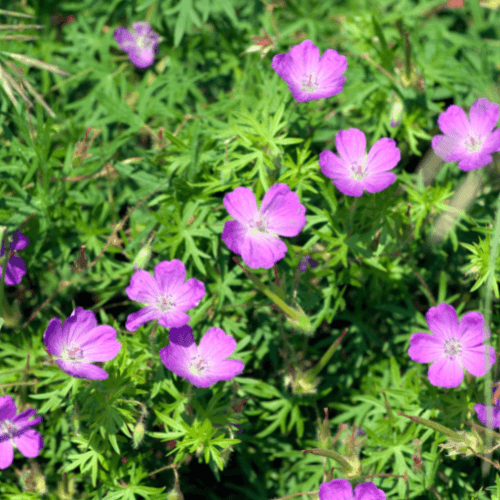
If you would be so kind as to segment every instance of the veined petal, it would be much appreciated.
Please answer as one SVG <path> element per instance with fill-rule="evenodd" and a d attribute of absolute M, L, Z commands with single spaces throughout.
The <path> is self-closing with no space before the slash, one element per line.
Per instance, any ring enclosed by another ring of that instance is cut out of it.
<path fill-rule="evenodd" d="M 430 331 L 437 337 L 443 340 L 449 340 L 458 336 L 458 318 L 455 310 L 452 306 L 445 303 L 441 303 L 436 307 L 431 307 L 426 314 L 426 318 Z"/>
<path fill-rule="evenodd" d="M 412 335 L 408 352 L 409 357 L 415 362 L 426 363 L 434 362 L 444 356 L 444 346 L 442 340 L 432 335 L 421 332 Z"/>
<path fill-rule="evenodd" d="M 364 161 L 366 150 L 366 138 L 364 133 L 360 129 L 352 128 L 347 130 L 341 130 L 336 134 L 335 141 L 337 150 L 340 156 L 348 165 Z"/>
<path fill-rule="evenodd" d="M 224 227 L 221 237 L 226 246 L 232 251 L 237 254 L 241 255 L 246 242 L 247 234 L 249 230 L 246 226 L 241 223 L 237 221 L 226 221 Z"/>
<path fill-rule="evenodd" d="M 473 375 L 478 377 L 483 376 L 491 369 L 495 361 L 495 351 L 493 347 L 489 345 L 481 345 L 474 347 L 470 347 L 464 348 L 460 357 L 460 361 L 466 370 Z"/>
<path fill-rule="evenodd" d="M 497 124 L 499 117 L 499 104 L 491 102 L 485 98 L 478 98 L 472 105 L 469 112 L 470 123 L 472 131 L 480 137 L 485 137 L 489 135 Z"/>
<path fill-rule="evenodd" d="M 247 237 L 245 246 L 243 247 L 241 256 L 245 264 L 254 269 L 262 268 L 269 269 L 278 261 L 285 257 L 287 249 L 287 245 L 276 236 L 257 231 L 255 232 L 249 232 Z"/>
<path fill-rule="evenodd" d="M 470 129 L 470 124 L 466 114 L 463 109 L 455 105 L 450 105 L 445 112 L 441 113 L 438 118 L 438 124 L 442 132 L 446 135 L 464 138 L 468 136 Z"/>
<path fill-rule="evenodd" d="M 401 156 L 400 150 L 396 146 L 396 142 L 389 138 L 381 138 L 373 145 L 368 154 L 366 162 L 368 173 L 379 173 L 388 171 L 395 167 L 400 160 Z"/>
<path fill-rule="evenodd" d="M 431 384 L 438 387 L 451 388 L 458 387 L 461 383 L 463 379 L 463 369 L 461 363 L 455 358 L 446 356 L 439 359 L 429 366 L 428 377 Z"/>
<path fill-rule="evenodd" d="M 234 351 L 237 345 L 236 340 L 232 337 L 228 335 L 220 328 L 216 327 L 212 327 L 204 334 L 200 342 L 198 350 L 199 355 L 204 359 L 214 361 L 220 361 L 231 355 Z"/>
<path fill-rule="evenodd" d="M 223 203 L 228 213 L 239 222 L 243 224 L 248 224 L 257 217 L 258 211 L 254 193 L 248 188 L 242 187 L 238 187 L 233 192 L 228 193 L 224 196 Z"/>
<path fill-rule="evenodd" d="M 458 333 L 461 344 L 465 347 L 472 347 L 480 345 L 491 336 L 491 333 L 485 322 L 483 314 L 476 312 L 467 312 L 462 318 L 459 324 Z"/>
<path fill-rule="evenodd" d="M 177 295 L 184 283 L 186 275 L 186 271 L 184 263 L 177 259 L 173 259 L 172 261 L 163 261 L 156 265 L 154 271 L 156 283 L 158 284 L 158 288 L 162 294 L 167 293 Z"/>

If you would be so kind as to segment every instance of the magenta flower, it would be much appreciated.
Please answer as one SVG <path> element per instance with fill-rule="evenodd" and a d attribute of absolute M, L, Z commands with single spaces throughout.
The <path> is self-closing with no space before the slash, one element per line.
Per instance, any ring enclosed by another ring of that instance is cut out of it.
<path fill-rule="evenodd" d="M 384 492 L 376 487 L 374 483 L 370 482 L 367 482 L 357 485 L 353 493 L 352 485 L 345 479 L 334 479 L 327 483 L 321 483 L 319 490 L 319 500 L 386 500 L 386 496 Z"/>
<path fill-rule="evenodd" d="M 324 175 L 335 180 L 331 182 L 345 195 L 360 197 L 365 189 L 369 193 L 381 192 L 395 182 L 396 174 L 387 171 L 394 168 L 400 160 L 401 155 L 395 141 L 389 138 L 379 139 L 372 147 L 367 156 L 365 134 L 358 129 L 352 128 L 348 130 L 340 130 L 335 137 L 335 142 L 340 158 L 328 150 L 322 151 L 319 156 L 319 164 Z"/>
<path fill-rule="evenodd" d="M 340 76 L 347 70 L 347 58 L 332 49 L 327 49 L 320 59 L 318 47 L 311 40 L 306 40 L 291 48 L 288 53 L 274 55 L 271 66 L 276 72 L 287 84 L 295 100 L 299 102 L 306 102 L 323 98 L 327 98 L 340 93 L 346 80 L 346 76 Z"/>
<path fill-rule="evenodd" d="M 305 271 L 309 265 L 312 269 L 318 265 L 318 262 L 309 256 L 308 255 L 304 255 L 301 260 L 299 264 L 299 270 L 304 271 Z M 295 255 L 298 256 L 298 254 Z"/>
<path fill-rule="evenodd" d="M 205 388 L 223 380 L 230 380 L 242 373 L 245 365 L 241 360 L 231 360 L 225 359 L 233 353 L 237 345 L 236 341 L 221 329 L 216 327 L 210 328 L 201 339 L 199 346 L 195 343 L 191 327 L 186 325 L 180 328 L 172 328 L 169 333 L 170 344 L 159 351 L 160 358 L 166 368 L 189 381 L 196 387 Z"/>
<path fill-rule="evenodd" d="M 490 406 L 482 404 L 476 404 L 473 409 L 476 411 L 478 419 L 486 426 L 490 428 L 495 428 L 500 427 L 500 399 L 497 399 L 493 406 Z M 492 389 L 492 394 L 496 393 L 496 385 Z M 494 384 L 498 385 L 499 381 Z M 490 422 L 487 418 L 491 418 Z"/>
<path fill-rule="evenodd" d="M 432 363 L 428 372 L 428 377 L 431 384 L 435 386 L 449 388 L 458 387 L 463 379 L 463 368 L 473 375 L 479 377 L 488 372 L 495 361 L 495 352 L 492 346 L 482 344 L 491 334 L 482 314 L 478 312 L 470 312 L 464 315 L 459 323 L 455 309 L 450 305 L 442 303 L 435 307 L 431 307 L 425 316 L 432 334 L 422 333 L 414 333 L 410 340 L 409 356 L 413 361 L 421 363 Z"/>
<path fill-rule="evenodd" d="M 299 201 L 298 197 L 286 184 L 275 184 L 265 194 L 259 210 L 257 206 L 255 196 L 249 188 L 239 187 L 232 192 L 225 195 L 223 202 L 227 211 L 237 221 L 227 221 L 222 232 L 222 239 L 228 248 L 237 254 L 241 255 L 245 264 L 254 269 L 261 268 L 269 269 L 286 255 L 287 246 L 277 235 L 291 237 L 298 235 L 306 223 L 305 208 Z"/>
<path fill-rule="evenodd" d="M 153 30 L 148 22 L 135 22 L 132 26 L 132 30 L 130 31 L 122 27 L 115 28 L 114 37 L 115 41 L 119 44 L 121 49 L 127 53 L 131 61 L 136 67 L 145 68 L 153 64 L 154 60 L 154 54 L 158 49 L 158 45 L 161 40 L 157 33 Z"/>
<path fill-rule="evenodd" d="M 22 278 L 26 273 L 26 265 L 22 258 L 17 255 L 14 255 L 8 260 L 5 277 L 5 283 L 8 285 L 17 285 L 21 283 Z M 24 249 L 29 245 L 30 241 L 26 236 L 24 236 L 20 230 L 16 230 L 12 236 L 12 240 L 9 246 L 9 255 L 14 251 L 18 252 Z M 3 262 L 3 257 L 5 254 L 5 244 L 2 242 L 0 254 L 0 262 Z M 0 277 L 4 267 L 0 264 Z"/>
<path fill-rule="evenodd" d="M 130 285 L 125 291 L 130 299 L 147 304 L 147 306 L 139 311 L 128 316 L 126 323 L 127 330 L 134 331 L 147 322 L 158 319 L 158 323 L 165 328 L 180 327 L 186 324 L 191 319 L 184 311 L 197 306 L 205 294 L 205 287 L 202 282 L 194 278 L 189 279 L 184 283 L 186 272 L 185 265 L 180 261 L 176 259 L 170 261 L 163 261 L 156 265 L 154 271 L 154 279 L 149 272 L 138 270 L 132 275 Z"/>
<path fill-rule="evenodd" d="M 121 348 L 121 343 L 116 340 L 116 330 L 110 326 L 106 325 L 97 326 L 97 321 L 93 311 L 85 310 L 81 307 L 77 307 L 65 321 L 63 327 L 59 318 L 51 319 L 44 334 L 44 342 L 48 352 L 56 357 L 56 363 L 63 372 L 74 377 L 95 380 L 103 380 L 108 378 L 108 373 L 103 369 L 90 363 L 108 361 L 116 357 Z"/>
<path fill-rule="evenodd" d="M 44 441 L 43 437 L 31 427 L 39 424 L 42 420 L 41 416 L 36 417 L 35 419 L 30 421 L 29 419 L 36 414 L 36 410 L 28 409 L 16 416 L 17 411 L 16 406 L 11 396 L 0 397 L 0 469 L 5 469 L 11 465 L 13 461 L 14 454 L 13 445 L 26 457 L 32 458 L 37 457 L 40 451 L 43 447 Z"/>
<path fill-rule="evenodd" d="M 455 105 L 449 106 L 446 111 L 440 114 L 438 118 L 438 126 L 445 135 L 435 135 L 432 140 L 432 147 L 435 153 L 446 162 L 458 161 L 458 168 L 465 171 L 475 170 L 485 166 L 493 160 L 491 154 L 500 150 L 500 129 L 493 130 L 499 119 L 499 104 L 490 102 L 485 98 L 479 98 L 472 105 L 469 112 L 470 122 L 463 109 Z"/>

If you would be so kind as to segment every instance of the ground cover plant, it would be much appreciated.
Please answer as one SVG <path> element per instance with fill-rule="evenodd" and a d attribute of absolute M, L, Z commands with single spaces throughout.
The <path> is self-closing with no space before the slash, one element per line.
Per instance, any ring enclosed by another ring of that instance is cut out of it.
<path fill-rule="evenodd" d="M 499 125 L 500 53 L 498 1 L 437 1 L 193 0 L 3 1 L 0 28 L 0 498 L 290 499 L 353 500 L 411 499 L 481 500 L 500 499 L 499 293 L 497 279 L 500 266 Z"/>

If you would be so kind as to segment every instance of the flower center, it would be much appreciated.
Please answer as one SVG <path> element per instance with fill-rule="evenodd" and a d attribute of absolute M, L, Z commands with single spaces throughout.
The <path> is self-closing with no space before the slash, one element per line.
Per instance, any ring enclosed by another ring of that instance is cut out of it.
<path fill-rule="evenodd" d="M 470 135 L 464 142 L 465 147 L 467 148 L 469 152 L 475 152 L 480 150 L 482 146 L 482 141 L 477 137 Z"/>
<path fill-rule="evenodd" d="M 253 222 L 250 226 L 254 232 L 261 232 L 266 233 L 267 231 L 267 225 L 265 219 L 260 215 L 259 215 L 257 220 Z"/>
<path fill-rule="evenodd" d="M 156 304 L 158 308 L 161 312 L 166 312 L 172 310 L 175 306 L 175 301 L 172 295 L 168 293 L 165 297 L 161 297 L 163 298 Z"/>
<path fill-rule="evenodd" d="M 367 174 L 364 170 L 363 165 L 362 165 L 357 162 L 353 162 L 350 166 L 352 173 L 352 177 L 356 180 L 361 180 L 367 176 Z"/>
<path fill-rule="evenodd" d="M 17 431 L 18 430 L 16 425 L 10 420 L 5 419 L 7 420 L 0 421 L 0 437 L 3 435 L 8 435 L 10 439 L 14 436 Z"/>
<path fill-rule="evenodd" d="M 140 36 L 136 34 L 135 37 L 136 43 L 138 48 L 142 50 L 146 50 L 150 48 L 153 44 L 154 43 L 154 39 L 151 35 L 145 34 L 147 35 Z"/>
<path fill-rule="evenodd" d="M 208 367 L 208 363 L 204 360 L 198 356 L 191 358 L 190 364 L 190 368 L 191 372 L 192 373 L 196 375 L 203 376 L 205 372 L 205 371 Z"/>
<path fill-rule="evenodd" d="M 308 75 L 304 75 L 303 80 L 301 86 L 301 90 L 305 92 L 313 92 L 317 89 L 319 85 L 318 84 L 316 74 L 314 83 L 312 80 L 313 76 L 312 74 Z"/>
<path fill-rule="evenodd" d="M 455 357 L 460 356 L 460 355 L 462 351 L 462 346 L 458 339 L 454 338 L 453 339 L 446 341 L 444 347 L 444 352 L 446 356 Z"/>
<path fill-rule="evenodd" d="M 78 346 L 74 345 L 72 345 L 67 348 L 66 356 L 71 360 L 79 360 L 83 358 L 83 353 L 82 349 Z"/>

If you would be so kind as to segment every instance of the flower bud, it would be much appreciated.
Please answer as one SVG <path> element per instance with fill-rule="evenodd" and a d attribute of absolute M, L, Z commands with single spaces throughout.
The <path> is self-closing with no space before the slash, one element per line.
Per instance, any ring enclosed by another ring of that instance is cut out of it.
<path fill-rule="evenodd" d="M 139 422 L 135 427 L 133 433 L 133 448 L 136 449 L 143 440 L 144 438 L 145 430 L 145 426 L 141 423 L 143 422 Z"/>
<path fill-rule="evenodd" d="M 401 122 L 403 117 L 404 111 L 404 107 L 402 102 L 398 96 L 393 92 L 391 112 L 390 115 L 390 123 L 391 127 L 397 127 Z"/>
<path fill-rule="evenodd" d="M 134 269 L 145 269 L 145 268 L 148 264 L 150 260 L 152 255 L 152 251 L 149 245 L 147 245 L 141 249 L 138 253 L 134 261 Z"/>
<path fill-rule="evenodd" d="M 482 452 L 484 448 L 483 442 L 477 431 L 474 430 L 470 433 L 463 431 L 457 431 L 461 438 L 462 439 L 456 439 L 452 437 L 448 437 L 447 442 L 439 445 L 442 449 L 448 449 L 448 455 L 451 456 L 459 455 L 470 456 L 474 454 L 473 452 L 478 453 Z"/>
<path fill-rule="evenodd" d="M 167 500 L 183 500 L 184 498 L 182 493 L 180 489 L 177 486 L 167 494 Z"/>

